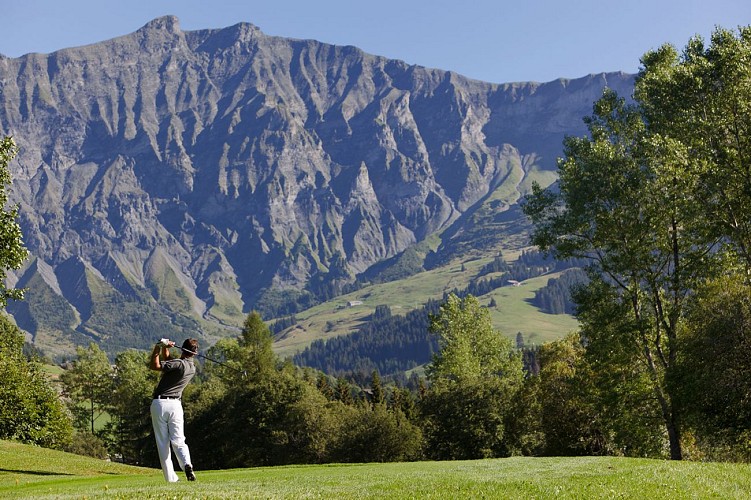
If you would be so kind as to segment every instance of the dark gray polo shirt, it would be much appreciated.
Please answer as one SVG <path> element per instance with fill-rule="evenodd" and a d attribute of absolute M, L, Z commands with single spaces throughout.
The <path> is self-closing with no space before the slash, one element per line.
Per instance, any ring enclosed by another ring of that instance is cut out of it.
<path fill-rule="evenodd" d="M 153 397 L 161 396 L 165 397 L 180 398 L 184 389 L 196 373 L 196 369 L 192 359 L 170 359 L 162 362 L 162 376 L 159 383 L 153 393 Z"/>

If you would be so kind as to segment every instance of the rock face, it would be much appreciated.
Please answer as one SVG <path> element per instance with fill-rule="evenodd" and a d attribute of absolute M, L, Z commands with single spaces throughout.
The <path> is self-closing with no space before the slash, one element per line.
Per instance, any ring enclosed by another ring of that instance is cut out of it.
<path fill-rule="evenodd" d="M 184 32 L 174 16 L 156 19 L 133 34 L 89 46 L 12 58 L 0 57 L 0 134 L 14 136 L 21 150 L 13 166 L 13 199 L 20 204 L 22 229 L 35 260 L 17 276 L 20 284 L 31 283 L 29 304 L 13 309 L 19 324 L 50 346 L 63 337 L 109 341 L 116 346 L 140 345 L 157 333 L 126 334 L 146 328 L 198 329 L 209 335 L 212 324 L 235 324 L 271 290 L 301 291 L 313 280 L 344 282 L 449 226 L 493 193 L 502 190 L 504 208 L 515 204 L 533 173 L 553 172 L 564 134 L 584 134 L 583 120 L 606 85 L 630 96 L 634 77 L 623 74 L 598 74 L 575 80 L 497 85 L 363 53 L 360 49 L 268 36 L 249 23 L 223 29 Z M 33 302 L 59 304 L 63 323 L 43 319 Z M 165 324 L 142 324 L 145 307 Z"/>

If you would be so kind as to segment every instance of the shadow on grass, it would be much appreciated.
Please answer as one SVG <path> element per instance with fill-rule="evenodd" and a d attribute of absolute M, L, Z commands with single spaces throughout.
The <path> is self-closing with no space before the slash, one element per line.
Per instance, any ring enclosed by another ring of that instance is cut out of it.
<path fill-rule="evenodd" d="M 42 471 L 35 471 L 14 469 L 10 469 L 0 468 L 0 472 L 16 473 L 34 475 L 48 476 L 67 475 L 74 475 L 69 473 L 50 472 Z"/>

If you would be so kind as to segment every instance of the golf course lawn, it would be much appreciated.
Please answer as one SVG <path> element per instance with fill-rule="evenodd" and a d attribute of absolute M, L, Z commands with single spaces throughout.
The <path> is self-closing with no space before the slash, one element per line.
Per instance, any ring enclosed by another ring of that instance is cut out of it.
<path fill-rule="evenodd" d="M 740 464 L 683 462 L 607 457 L 528 458 L 522 457 L 468 461 L 365 464 L 286 466 L 214 471 L 196 470 L 198 480 L 192 484 L 182 479 L 178 484 L 165 484 L 159 470 L 128 466 L 0 440 L 0 498 L 286 498 L 330 498 L 343 499 L 366 498 L 630 498 L 638 499 L 715 498 L 748 498 L 751 494 L 751 465 Z"/>

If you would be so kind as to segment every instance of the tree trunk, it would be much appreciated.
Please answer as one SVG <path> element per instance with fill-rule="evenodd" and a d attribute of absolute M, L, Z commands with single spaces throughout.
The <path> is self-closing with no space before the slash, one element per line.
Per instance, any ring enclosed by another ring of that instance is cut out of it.
<path fill-rule="evenodd" d="M 683 460 L 681 445 L 680 427 L 676 424 L 674 412 L 670 414 L 670 418 L 666 420 L 670 449 L 670 460 Z"/>
<path fill-rule="evenodd" d="M 681 439 L 681 435 L 679 421 L 676 414 L 676 410 L 674 406 L 666 397 L 662 387 L 656 384 L 654 388 L 656 396 L 660 406 L 663 419 L 668 434 L 671 460 L 682 460 Z"/>

